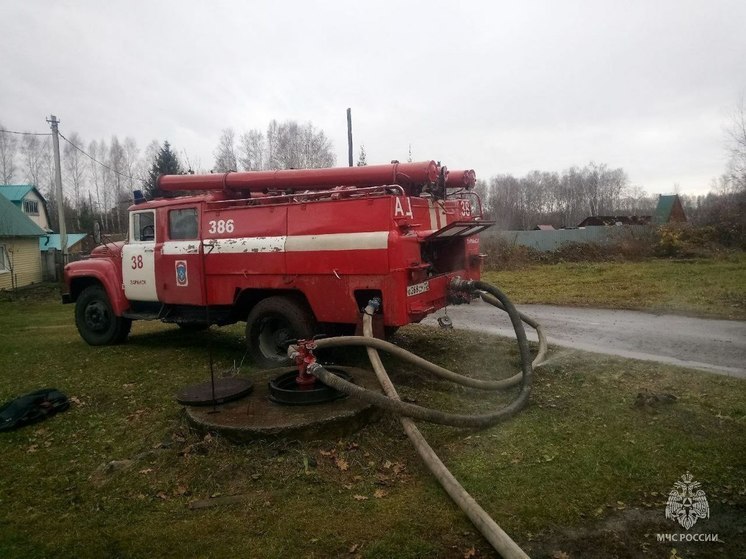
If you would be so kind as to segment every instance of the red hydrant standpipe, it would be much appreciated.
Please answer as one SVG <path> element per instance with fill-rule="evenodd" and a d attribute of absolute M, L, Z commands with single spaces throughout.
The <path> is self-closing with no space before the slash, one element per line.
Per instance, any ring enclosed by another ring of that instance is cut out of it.
<path fill-rule="evenodd" d="M 313 388 L 317 381 L 316 377 L 308 373 L 308 366 L 316 361 L 313 351 L 317 347 L 314 339 L 308 340 L 299 340 L 297 344 L 297 354 L 294 358 L 298 366 L 298 375 L 295 380 L 300 390 L 309 390 Z"/>

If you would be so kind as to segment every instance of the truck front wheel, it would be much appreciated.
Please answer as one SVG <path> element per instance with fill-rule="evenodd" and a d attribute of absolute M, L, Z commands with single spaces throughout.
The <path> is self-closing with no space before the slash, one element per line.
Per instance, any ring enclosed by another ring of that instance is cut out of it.
<path fill-rule="evenodd" d="M 131 320 L 115 315 L 105 290 L 100 286 L 95 285 L 85 288 L 77 299 L 75 311 L 76 326 L 82 338 L 90 345 L 109 345 L 123 342 L 129 334 L 131 326 Z"/>
<path fill-rule="evenodd" d="M 309 338 L 313 336 L 316 324 L 313 314 L 307 306 L 291 297 L 273 296 L 262 300 L 253 307 L 247 318 L 246 335 L 249 354 L 257 365 L 264 367 L 278 367 L 289 364 L 287 356 L 287 341 L 292 340 Z"/>

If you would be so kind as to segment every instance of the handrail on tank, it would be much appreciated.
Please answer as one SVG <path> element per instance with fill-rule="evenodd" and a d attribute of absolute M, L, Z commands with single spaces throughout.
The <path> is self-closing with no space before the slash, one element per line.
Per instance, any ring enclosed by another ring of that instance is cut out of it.
<path fill-rule="evenodd" d="M 246 202 L 258 203 L 262 205 L 269 205 L 280 203 L 284 200 L 296 198 L 303 198 L 308 201 L 336 195 L 341 197 L 370 195 L 380 191 L 383 195 L 388 190 L 396 190 L 398 196 L 406 196 L 404 189 L 398 185 L 382 185 L 369 187 L 357 188 L 347 190 L 333 189 L 322 191 L 296 192 L 291 194 L 266 195 L 259 197 L 233 198 L 222 200 L 208 200 L 207 205 L 216 205 L 223 204 L 228 205 Z"/>

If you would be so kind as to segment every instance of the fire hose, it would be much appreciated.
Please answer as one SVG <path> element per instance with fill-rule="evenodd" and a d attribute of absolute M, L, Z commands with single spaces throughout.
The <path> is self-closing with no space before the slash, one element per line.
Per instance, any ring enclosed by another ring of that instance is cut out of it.
<path fill-rule="evenodd" d="M 528 558 L 527 554 L 510 538 L 453 476 L 420 433 L 413 420 L 418 419 L 440 424 L 459 427 L 484 428 L 511 417 L 527 404 L 530 393 L 534 367 L 542 365 L 547 348 L 546 340 L 540 325 L 534 320 L 519 312 L 508 298 L 497 288 L 484 282 L 456 279 L 450 284 L 453 290 L 478 294 L 484 301 L 508 313 L 516 335 L 520 356 L 521 372 L 507 379 L 495 381 L 473 379 L 438 366 L 395 345 L 373 337 L 372 317 L 380 306 L 380 299 L 371 300 L 365 310 L 363 321 L 364 336 L 339 337 L 322 339 L 316 342 L 317 348 L 349 346 L 364 346 L 385 395 L 365 389 L 338 377 L 316 362 L 309 364 L 307 371 L 324 383 L 342 392 L 399 415 L 404 430 L 425 464 L 444 489 L 499 554 L 506 559 Z M 469 387 L 485 390 L 502 390 L 520 385 L 519 394 L 509 405 L 490 413 L 473 415 L 448 413 L 408 403 L 402 402 L 385 369 L 378 353 L 379 349 L 414 364 L 439 377 Z M 539 341 L 539 349 L 536 358 L 532 361 L 523 321 L 536 330 Z M 293 360 L 297 354 L 297 348 L 291 345 L 287 353 Z"/>

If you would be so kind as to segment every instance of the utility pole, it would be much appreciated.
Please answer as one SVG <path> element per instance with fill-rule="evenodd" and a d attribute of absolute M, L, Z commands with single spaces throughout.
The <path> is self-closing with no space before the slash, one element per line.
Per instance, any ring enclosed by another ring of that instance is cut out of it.
<path fill-rule="evenodd" d="M 348 140 L 348 159 L 349 167 L 353 167 L 353 151 L 352 128 L 352 123 L 351 108 L 347 108 L 347 118 Z"/>
<path fill-rule="evenodd" d="M 52 132 L 54 154 L 56 195 L 58 206 L 58 215 L 59 223 L 60 243 L 62 254 L 62 265 L 63 269 L 67 261 L 68 252 L 67 245 L 67 239 L 64 210 L 64 198 L 62 189 L 61 170 L 58 130 L 59 121 L 55 115 L 52 115 L 46 120 L 50 125 Z"/>

